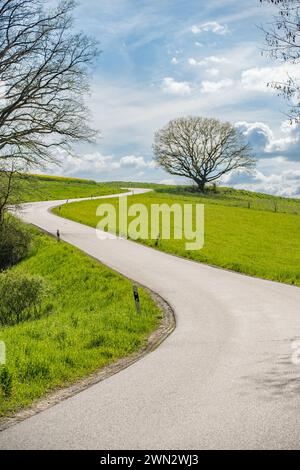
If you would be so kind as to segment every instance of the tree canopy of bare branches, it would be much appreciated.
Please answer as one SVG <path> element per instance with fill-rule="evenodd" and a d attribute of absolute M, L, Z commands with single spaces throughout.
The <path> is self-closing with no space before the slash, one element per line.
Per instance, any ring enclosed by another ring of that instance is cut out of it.
<path fill-rule="evenodd" d="M 280 61 L 293 64 L 299 67 L 300 57 L 300 0 L 260 0 L 261 3 L 266 2 L 276 8 L 276 13 L 269 25 L 262 28 L 265 34 L 267 48 L 266 52 L 270 57 Z M 299 79 L 292 74 L 287 76 L 286 81 L 270 83 L 270 85 L 286 98 L 291 101 L 291 107 L 289 115 L 291 122 L 300 122 L 300 86 Z"/>
<path fill-rule="evenodd" d="M 204 190 L 205 184 L 215 181 L 225 174 L 234 170 L 245 170 L 249 171 L 255 166 L 255 161 L 251 154 L 251 148 L 239 130 L 229 123 L 224 123 L 218 120 L 198 117 L 186 117 L 172 120 L 163 128 L 156 133 L 153 148 L 155 159 L 158 165 L 171 174 L 188 178 L 194 181 L 201 192 Z"/>
<path fill-rule="evenodd" d="M 88 90 L 88 68 L 98 53 L 97 47 L 93 40 L 81 33 L 75 33 L 72 24 L 72 15 L 75 4 L 73 0 L 61 0 L 55 8 L 49 9 L 47 0 L 1 0 L 0 5 L 0 163 L 5 161 L 5 165 L 10 161 L 24 162 L 28 167 L 55 158 L 55 149 L 60 148 L 69 150 L 75 141 L 91 141 L 96 133 L 88 125 L 88 111 L 84 103 L 84 95 Z"/>

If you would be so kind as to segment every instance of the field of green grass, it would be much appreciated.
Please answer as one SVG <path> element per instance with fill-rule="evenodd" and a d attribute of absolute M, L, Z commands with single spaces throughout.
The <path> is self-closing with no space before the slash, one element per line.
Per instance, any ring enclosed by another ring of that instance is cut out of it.
<path fill-rule="evenodd" d="M 131 282 L 92 259 L 71 246 L 40 233 L 37 229 L 32 229 L 34 240 L 30 256 L 12 269 L 23 274 L 41 275 L 48 284 L 49 292 L 41 307 L 45 315 L 39 319 L 22 323 L 12 326 L 0 327 L 0 340 L 5 342 L 7 353 L 7 366 L 12 378 L 12 396 L 5 398 L 0 394 L 0 416 L 4 416 L 27 406 L 50 390 L 70 384 L 92 372 L 140 349 L 145 343 L 148 336 L 159 324 L 161 313 L 148 292 L 140 288 L 140 294 L 142 310 L 140 314 L 136 314 Z"/>
<path fill-rule="evenodd" d="M 294 214 L 300 214 L 300 199 L 275 196 L 263 193 L 259 193 L 246 190 L 240 190 L 228 187 L 216 187 L 216 190 L 211 186 L 207 187 L 205 193 L 199 195 L 194 187 L 188 186 L 174 186 L 149 183 L 112 182 L 107 184 L 117 185 L 119 188 L 124 187 L 142 187 L 152 189 L 159 193 L 164 193 L 193 198 L 197 197 L 199 202 L 221 205 L 274 212 Z"/>
<path fill-rule="evenodd" d="M 204 249 L 197 251 L 185 251 L 185 239 L 176 240 L 172 236 L 170 240 L 160 240 L 157 248 L 163 251 L 213 265 L 264 278 L 292 284 L 300 285 L 300 218 L 298 214 L 300 201 L 294 200 L 286 200 L 285 204 L 289 207 L 291 213 L 273 212 L 269 206 L 264 210 L 260 207 L 259 209 L 232 205 L 232 199 L 234 195 L 238 196 L 238 191 L 228 192 L 224 190 L 226 196 L 216 198 L 212 195 L 198 196 L 194 194 L 176 193 L 176 188 L 167 188 L 163 193 L 160 188 L 155 192 L 128 198 L 128 205 L 135 203 L 143 203 L 149 208 L 151 204 L 176 203 L 181 204 L 203 202 L 205 206 L 205 240 Z M 62 216 L 95 227 L 100 219 L 95 213 L 100 201 L 88 201 L 63 205 L 58 213 L 58 208 L 53 211 Z M 242 192 L 240 197 L 251 198 L 252 207 L 265 198 L 274 205 L 274 201 L 279 205 L 281 198 L 277 199 L 271 196 L 264 197 L 255 193 L 246 194 Z M 138 241 L 153 247 L 156 241 L 150 239 Z M 110 201 L 118 208 L 118 198 Z"/>
<path fill-rule="evenodd" d="M 95 181 L 82 179 L 39 175 L 25 175 L 21 177 L 17 177 L 15 194 L 13 196 L 19 202 L 33 202 L 45 200 L 56 200 L 89 197 L 93 197 L 118 193 L 123 191 L 119 186 L 113 183 L 108 184 L 104 183 L 96 183 Z M 13 203 L 15 202 L 12 198 L 9 202 Z"/>
<path fill-rule="evenodd" d="M 122 188 L 138 187 L 149 188 L 160 193 L 165 193 L 194 198 L 196 195 L 199 201 L 214 204 L 258 210 L 295 214 L 300 214 L 300 200 L 291 198 L 275 197 L 270 195 L 243 190 L 237 190 L 232 188 L 218 187 L 215 192 L 212 187 L 207 189 L 206 193 L 200 196 L 195 192 L 195 188 L 187 186 L 173 186 L 151 183 L 133 182 L 115 181 L 98 183 L 92 180 L 76 178 L 42 175 L 24 175 L 18 178 L 16 185 L 16 196 L 19 202 L 32 202 L 44 200 L 55 200 L 88 197 L 93 197 L 123 192 L 126 191 Z"/>

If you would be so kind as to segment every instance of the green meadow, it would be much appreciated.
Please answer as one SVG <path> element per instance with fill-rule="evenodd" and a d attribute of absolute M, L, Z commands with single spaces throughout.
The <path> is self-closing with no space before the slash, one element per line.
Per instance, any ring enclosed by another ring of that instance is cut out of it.
<path fill-rule="evenodd" d="M 193 193 L 188 193 L 180 188 L 165 188 L 158 187 L 155 192 L 128 198 L 128 205 L 139 203 L 145 204 L 149 209 L 151 204 L 167 204 L 205 203 L 205 243 L 203 249 L 196 251 L 185 251 L 185 239 L 176 240 L 172 236 L 170 240 L 160 240 L 155 247 L 155 240 L 150 239 L 137 241 L 166 252 L 188 258 L 197 261 L 233 270 L 238 272 L 286 283 L 300 285 L 300 220 L 299 213 L 300 201 L 273 197 L 254 193 L 232 190 L 224 188 L 215 195 L 212 191 L 203 196 L 198 196 Z M 54 208 L 54 212 L 64 217 L 95 227 L 100 219 L 95 213 L 100 201 L 84 201 L 61 206 L 60 211 Z M 118 198 L 110 200 L 118 211 Z"/>
<path fill-rule="evenodd" d="M 21 175 L 16 177 L 15 184 L 16 188 L 10 202 L 15 202 L 14 199 L 18 202 L 32 202 L 48 200 L 56 200 L 76 198 L 94 197 L 124 192 L 119 186 L 114 183 L 98 183 L 92 180 L 81 179 L 77 178 L 70 178 L 42 175 Z"/>
<path fill-rule="evenodd" d="M 197 197 L 197 201 L 205 203 L 222 205 L 223 206 L 237 207 L 267 211 L 294 214 L 300 214 L 300 200 L 295 198 L 289 198 L 277 196 L 240 189 L 235 189 L 230 187 L 212 186 L 208 186 L 203 194 L 199 194 L 194 186 L 174 186 L 151 183 L 112 182 L 107 185 L 116 185 L 120 188 L 125 187 L 129 188 L 134 187 L 149 188 L 154 190 L 159 193 L 164 193 L 187 197 Z"/>

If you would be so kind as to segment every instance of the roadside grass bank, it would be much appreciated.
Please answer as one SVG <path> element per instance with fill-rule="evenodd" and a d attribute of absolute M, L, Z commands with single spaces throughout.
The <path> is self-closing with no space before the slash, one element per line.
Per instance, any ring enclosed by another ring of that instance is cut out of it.
<path fill-rule="evenodd" d="M 104 183 L 98 183 L 92 180 L 81 179 L 77 178 L 70 178 L 42 175 L 24 175 L 22 176 L 16 176 L 15 185 L 15 189 L 12 193 L 11 198 L 9 202 L 12 204 L 16 202 L 34 202 L 48 200 L 56 200 L 89 197 L 94 197 L 125 192 L 119 186 L 113 183 L 108 184 Z"/>
<path fill-rule="evenodd" d="M 30 255 L 9 271 L 18 273 L 41 276 L 47 284 L 47 295 L 41 306 L 42 315 L 37 319 L 10 326 L 0 326 L 0 341 L 4 341 L 6 346 L 6 360 L 5 373 L 1 375 L 0 392 L 0 417 L 7 416 L 31 404 L 46 393 L 71 384 L 77 380 L 142 348 L 147 342 L 148 337 L 158 326 L 162 317 L 161 311 L 148 292 L 141 288 L 139 290 L 142 309 L 140 314 L 136 313 L 131 282 L 66 243 L 60 242 L 32 228 L 33 242 Z"/>
<path fill-rule="evenodd" d="M 159 240 L 157 248 L 162 251 L 239 272 L 263 278 L 291 284 L 300 285 L 300 216 L 293 214 L 258 210 L 212 203 L 207 199 L 203 200 L 201 196 L 181 195 L 157 192 L 128 197 L 128 207 L 135 203 L 144 204 L 150 212 L 150 204 L 177 203 L 181 205 L 188 203 L 195 204 L 201 202 L 205 204 L 205 240 L 204 249 L 197 251 L 185 251 L 186 239 L 176 240 L 172 237 L 174 221 L 171 221 L 171 240 Z M 60 213 L 58 208 L 54 208 L 54 213 L 89 226 L 96 227 L 100 219 L 95 213 L 100 201 L 94 201 L 83 201 L 61 206 Z M 147 239 L 137 241 L 155 248 L 155 240 Z M 118 198 L 113 198 L 108 201 L 115 206 L 118 214 Z M 133 219 L 129 216 L 128 223 Z"/>

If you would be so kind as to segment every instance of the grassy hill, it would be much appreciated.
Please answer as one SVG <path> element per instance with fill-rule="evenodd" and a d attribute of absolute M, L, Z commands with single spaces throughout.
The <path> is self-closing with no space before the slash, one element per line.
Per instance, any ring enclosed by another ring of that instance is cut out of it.
<path fill-rule="evenodd" d="M 111 194 L 122 191 L 119 186 L 114 183 L 98 183 L 92 180 L 81 179 L 77 178 L 70 178 L 42 175 L 23 175 L 16 177 L 15 183 L 16 191 L 14 197 L 11 202 L 15 202 L 14 199 L 20 202 L 32 202 L 44 200 L 56 200 L 89 197 L 93 197 Z"/>
<path fill-rule="evenodd" d="M 128 205 L 139 203 L 145 204 L 149 208 L 151 204 L 172 203 L 184 204 L 189 203 L 195 204 L 200 202 L 205 204 L 205 240 L 204 249 L 197 251 L 185 251 L 185 239 L 177 240 L 172 236 L 170 240 L 160 240 L 157 248 L 163 251 L 213 265 L 264 278 L 292 284 L 300 285 L 300 201 L 295 199 L 286 199 L 245 191 L 240 191 L 227 188 L 220 188 L 216 194 L 212 190 L 203 195 L 199 195 L 185 187 L 163 187 L 155 185 L 155 192 L 128 198 Z M 54 210 L 62 216 L 95 227 L 99 221 L 95 211 L 100 201 L 86 201 L 62 206 L 59 212 Z M 147 239 L 137 241 L 153 247 L 155 240 Z M 118 210 L 118 199 L 112 199 L 111 201 Z M 119 183 L 120 187 L 126 183 Z"/>
<path fill-rule="evenodd" d="M 149 188 L 159 193 L 165 193 L 188 197 L 197 197 L 199 202 L 237 207 L 275 212 L 279 212 L 295 214 L 300 214 L 300 199 L 282 197 L 245 190 L 241 190 L 228 187 L 208 187 L 205 193 L 201 195 L 191 186 L 185 186 L 181 185 L 175 186 L 150 183 L 111 182 L 106 184 L 111 184 L 120 187 L 140 187 Z"/>
<path fill-rule="evenodd" d="M 18 177 L 16 182 L 17 192 L 17 200 L 24 202 L 31 202 L 43 200 L 55 200 L 86 197 L 92 197 L 123 192 L 122 188 L 138 187 L 149 188 L 159 193 L 164 193 L 187 197 L 197 197 L 199 201 L 206 203 L 260 210 L 275 212 L 280 212 L 294 214 L 300 214 L 300 199 L 285 198 L 266 194 L 224 187 L 217 187 L 215 191 L 212 187 L 207 189 L 206 193 L 200 196 L 193 187 L 180 185 L 176 186 L 158 184 L 154 183 L 132 182 L 120 181 L 102 182 L 100 183 L 93 180 L 66 177 L 43 175 L 23 175 Z"/>

